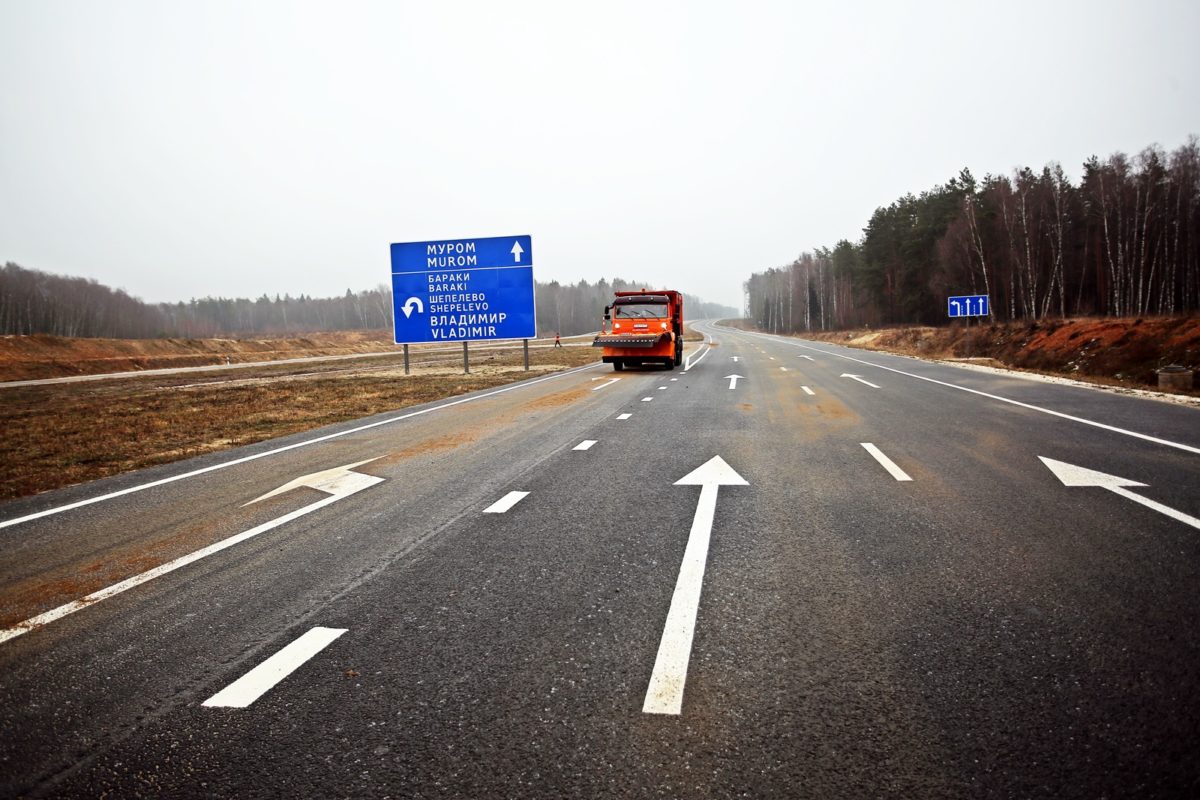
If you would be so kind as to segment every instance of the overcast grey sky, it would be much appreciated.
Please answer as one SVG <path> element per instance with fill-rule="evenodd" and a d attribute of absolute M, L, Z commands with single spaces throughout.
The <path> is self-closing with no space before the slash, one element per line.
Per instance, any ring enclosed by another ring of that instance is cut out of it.
<path fill-rule="evenodd" d="M 979 176 L 1058 160 L 1075 179 L 1086 156 L 1135 151 L 1156 142 L 1171 150 L 1200 129 L 1200 1 L 1058 2 L 588 2 L 67 2 L 0 0 L 0 262 L 92 278 L 151 301 L 283 293 L 325 296 L 388 282 L 390 242 L 531 233 L 536 276 L 541 281 L 625 277 L 741 307 L 741 283 L 751 272 L 788 263 L 802 251 L 857 237 L 875 207 L 943 182 L 967 165 Z"/>

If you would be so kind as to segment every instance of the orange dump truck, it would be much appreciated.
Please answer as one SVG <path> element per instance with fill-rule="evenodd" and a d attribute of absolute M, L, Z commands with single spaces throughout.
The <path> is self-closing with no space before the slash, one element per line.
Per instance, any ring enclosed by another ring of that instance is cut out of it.
<path fill-rule="evenodd" d="M 605 323 L 592 345 L 603 348 L 602 362 L 613 364 L 614 370 L 623 370 L 626 365 L 661 364 L 670 370 L 683 361 L 683 297 L 679 292 L 671 290 L 657 291 L 616 291 L 614 302 L 603 310 Z M 604 330 L 611 321 L 611 331 Z"/>

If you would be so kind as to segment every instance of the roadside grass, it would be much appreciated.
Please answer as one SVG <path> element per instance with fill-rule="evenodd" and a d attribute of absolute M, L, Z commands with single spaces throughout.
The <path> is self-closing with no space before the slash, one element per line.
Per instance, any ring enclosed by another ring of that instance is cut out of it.
<path fill-rule="evenodd" d="M 120 378 L 109 381 L 0 389 L 0 500 L 8 500 L 125 472 L 477 391 L 597 361 L 600 352 L 589 347 L 539 348 L 530 350 L 530 372 L 524 371 L 521 347 L 503 350 L 471 352 L 471 374 L 463 374 L 461 354 L 412 360 L 412 375 L 404 375 L 401 357 L 270 367 L 173 376 Z"/>

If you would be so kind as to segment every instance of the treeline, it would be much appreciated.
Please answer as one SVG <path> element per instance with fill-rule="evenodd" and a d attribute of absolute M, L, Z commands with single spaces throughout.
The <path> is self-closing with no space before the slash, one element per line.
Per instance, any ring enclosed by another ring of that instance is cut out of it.
<path fill-rule="evenodd" d="M 196 338 L 248 334 L 282 334 L 329 330 L 377 329 L 391 327 L 391 292 L 385 285 L 356 293 L 349 290 L 342 297 L 314 298 L 304 295 L 262 296 L 255 300 L 243 298 L 206 298 L 184 302 L 151 304 L 90 279 L 61 276 L 24 268 L 10 262 L 0 272 L 0 335 L 47 334 L 68 337 L 137 338 L 181 337 Z"/>
<path fill-rule="evenodd" d="M 205 298 L 186 302 L 151 304 L 89 279 L 61 276 L 24 268 L 9 262 L 0 271 L 0 335 L 47 334 L 68 337 L 137 338 L 183 337 L 188 338 L 258 335 L 286 335 L 319 331 L 391 329 L 392 325 L 391 288 L 384 283 L 371 290 L 346 293 L 340 297 L 316 298 L 305 295 L 264 295 L 254 300 L 243 298 Z M 614 289 L 638 288 L 620 279 L 589 284 L 585 280 L 573 285 L 535 284 L 539 332 L 572 335 L 599 329 L 603 306 L 610 303 Z M 690 318 L 737 316 L 735 310 L 689 298 L 684 304 Z"/>
<path fill-rule="evenodd" d="M 804 252 L 792 264 L 756 273 L 744 284 L 747 314 L 757 326 L 770 331 L 796 331 L 907 323 L 935 324 L 947 320 L 947 296 L 959 294 L 989 294 L 994 320 L 1038 319 L 1046 316 L 1184 314 L 1200 311 L 1200 144 L 1195 136 L 1170 154 L 1155 145 L 1130 158 L 1121 153 L 1085 162 L 1079 185 L 1072 184 L 1059 164 L 977 179 L 966 169 L 948 182 L 915 196 L 910 194 L 874 212 L 857 243 L 842 240 L 833 247 Z"/>
<path fill-rule="evenodd" d="M 615 278 L 611 281 L 603 279 L 594 284 L 582 280 L 575 284 L 560 284 L 556 281 L 536 284 L 536 303 L 538 329 L 544 336 L 557 332 L 563 335 L 574 335 L 597 331 L 602 323 L 604 307 L 611 304 L 615 291 L 631 291 L 676 288 Z M 687 320 L 741 317 L 740 312 L 733 308 L 708 302 L 684 292 L 684 313 Z"/>

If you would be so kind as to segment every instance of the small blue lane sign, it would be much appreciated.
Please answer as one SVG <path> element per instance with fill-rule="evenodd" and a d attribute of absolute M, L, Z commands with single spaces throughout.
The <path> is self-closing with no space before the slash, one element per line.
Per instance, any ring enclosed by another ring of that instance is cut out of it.
<path fill-rule="evenodd" d="M 953 296 L 948 298 L 948 313 L 951 318 L 960 317 L 989 316 L 989 300 L 988 295 L 971 295 L 969 296 Z"/>
<path fill-rule="evenodd" d="M 531 235 L 398 243 L 391 244 L 392 279 L 395 340 L 396 344 L 536 338 L 536 326 Z"/>

